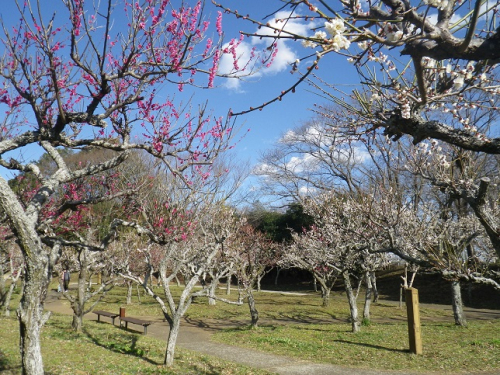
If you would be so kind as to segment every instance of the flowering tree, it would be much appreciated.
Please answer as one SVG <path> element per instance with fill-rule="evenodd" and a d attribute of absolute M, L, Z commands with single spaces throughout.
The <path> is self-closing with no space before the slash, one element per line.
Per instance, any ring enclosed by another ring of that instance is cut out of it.
<path fill-rule="evenodd" d="M 219 205 L 208 206 L 204 205 L 187 209 L 180 205 L 160 214 L 160 219 L 154 221 L 162 225 L 154 227 L 140 225 L 136 222 L 120 222 L 121 226 L 133 228 L 139 233 L 147 236 L 150 244 L 145 248 L 139 250 L 142 255 L 145 274 L 132 273 L 130 269 L 121 272 L 122 276 L 142 286 L 146 292 L 158 302 L 170 327 L 165 356 L 165 365 L 169 366 L 173 365 L 176 342 L 180 327 L 180 322 L 195 297 L 204 296 L 214 297 L 205 283 L 201 290 L 193 288 L 201 281 L 203 276 L 213 265 L 227 240 L 234 235 L 233 231 L 235 219 L 231 210 Z M 183 276 L 185 285 L 179 298 L 174 298 L 170 284 L 180 272 Z M 165 298 L 160 297 L 149 285 L 149 281 L 154 271 L 158 272 Z"/>
<path fill-rule="evenodd" d="M 315 70 L 330 64 L 327 56 L 335 54 L 344 56 L 354 67 L 360 78 L 361 86 L 350 92 L 341 92 L 332 81 L 310 80 L 324 97 L 344 107 L 345 111 L 341 116 L 347 120 L 335 132 L 368 140 L 376 134 L 383 134 L 398 141 L 405 135 L 411 136 L 415 145 L 430 137 L 468 150 L 496 154 L 500 153 L 500 142 L 493 128 L 496 123 L 491 120 L 498 111 L 498 52 L 493 52 L 499 45 L 498 31 L 495 27 L 498 14 L 498 3 L 481 1 L 469 2 L 430 0 L 420 2 L 406 1 L 378 1 L 365 4 L 357 1 L 287 1 L 280 5 L 280 10 L 289 9 L 287 17 L 281 12 L 273 22 L 262 22 L 219 5 L 223 9 L 258 26 L 260 31 L 243 33 L 269 40 L 270 53 L 274 52 L 277 40 L 299 41 L 307 49 L 313 49 L 314 53 L 306 53 L 292 64 L 292 71 L 297 71 L 306 62 L 307 68 L 291 87 L 278 93 L 274 99 L 234 114 L 241 114 L 264 107 L 293 91 L 299 83 L 315 76 Z M 483 224 L 499 256 L 500 252 L 498 232 L 492 230 L 494 221 L 478 208 L 479 197 L 475 195 L 467 199 L 468 204 L 475 204 L 474 211 Z M 301 22 L 310 29 L 310 33 L 297 34 L 287 24 Z M 488 182 L 475 182 L 483 187 L 481 191 L 487 190 Z M 338 112 L 332 112 L 333 119 L 338 118 Z M 397 52 L 404 57 L 395 57 Z"/>
<path fill-rule="evenodd" d="M 369 232 L 370 223 L 364 216 L 358 215 L 354 197 L 338 192 L 328 192 L 309 199 L 304 204 L 305 211 L 314 218 L 316 224 L 302 234 L 293 234 L 294 241 L 284 256 L 284 262 L 294 266 L 309 270 L 321 286 L 323 297 L 323 305 L 327 307 L 330 291 L 337 278 L 342 277 L 349 303 L 352 331 L 357 333 L 360 329 L 360 320 L 356 302 L 362 280 L 365 275 L 383 266 L 386 261 L 386 257 L 369 253 Z M 351 280 L 353 276 L 358 279 L 358 291 L 354 291 Z M 365 310 L 365 316 L 369 319 L 369 301 Z"/>
<path fill-rule="evenodd" d="M 169 99 L 158 95 L 163 84 L 174 84 L 180 91 L 185 85 L 194 84 L 197 73 L 207 73 L 207 78 L 200 85 L 211 87 L 220 55 L 220 41 L 205 37 L 209 24 L 202 19 L 202 3 L 177 8 L 167 0 L 152 0 L 124 3 L 122 7 L 114 7 L 112 0 L 96 3 L 73 0 L 60 1 L 61 13 L 49 14 L 41 1 L 16 1 L 19 12 L 14 18 L 19 21 L 13 26 L 2 20 L 2 45 L 4 52 L 0 61 L 0 104 L 7 114 L 0 129 L 0 165 L 4 168 L 29 174 L 38 183 L 28 200 L 22 201 L 4 178 L 0 176 L 0 206 L 7 218 L 22 251 L 25 263 L 25 275 L 22 299 L 18 309 L 21 337 L 20 344 L 23 374 L 43 374 L 43 364 L 40 347 L 40 332 L 49 315 L 42 310 L 53 268 L 59 257 L 63 246 L 75 246 L 102 251 L 108 243 L 105 237 L 100 244 L 90 244 L 81 239 L 71 239 L 53 230 L 53 224 L 76 207 L 102 201 L 105 197 L 68 198 L 66 202 L 53 211 L 47 209 L 63 185 L 71 185 L 76 179 L 97 174 L 116 167 L 129 157 L 131 149 L 141 149 L 158 159 L 170 172 L 186 183 L 200 174 L 200 166 L 209 164 L 226 147 L 231 131 L 230 123 L 221 118 L 212 119 L 203 106 L 193 115 L 181 110 Z M 114 150 L 116 154 L 102 161 L 80 166 L 70 166 L 57 150 L 63 148 L 77 150 L 89 146 Z M 54 170 L 43 172 L 35 164 L 22 160 L 22 151 L 28 147 L 40 147 L 54 163 Z M 217 32 L 221 35 L 220 22 L 216 22 Z M 7 151 L 11 159 L 5 159 Z"/>
<path fill-rule="evenodd" d="M 230 249 L 226 257 L 234 264 L 234 273 L 243 289 L 245 294 L 239 298 L 247 298 L 251 319 L 251 328 L 258 328 L 259 315 L 256 306 L 253 292 L 255 287 L 260 291 L 260 284 L 262 277 L 274 267 L 279 261 L 282 255 L 279 250 L 280 246 L 273 242 L 262 233 L 256 230 L 244 220 L 242 220 L 235 236 L 233 236 L 226 246 Z"/>
<path fill-rule="evenodd" d="M 454 97 L 461 99 L 466 92 L 478 91 L 497 95 L 497 81 L 494 74 L 499 56 L 498 48 L 500 41 L 495 27 L 498 14 L 498 3 L 478 1 L 464 3 L 456 1 L 428 0 L 420 2 L 384 0 L 365 4 L 357 1 L 292 0 L 279 3 L 279 11 L 289 10 L 288 16 L 276 19 L 272 22 L 260 21 L 250 15 L 243 15 L 220 4 L 218 6 L 237 17 L 258 26 L 258 32 L 243 32 L 243 35 L 255 36 L 269 40 L 269 54 L 274 54 L 278 39 L 300 41 L 304 47 L 314 49 L 315 53 L 306 55 L 293 63 L 292 70 L 297 70 L 299 63 L 310 62 L 304 74 L 293 86 L 278 93 L 276 98 L 238 113 L 243 113 L 263 107 L 294 91 L 296 86 L 323 64 L 322 60 L 332 53 L 344 55 L 356 66 L 362 80 L 367 85 L 368 97 L 378 94 L 385 104 L 373 111 L 364 111 L 372 130 L 381 128 L 389 135 L 398 138 L 405 134 L 412 135 L 416 144 L 429 136 L 467 149 L 495 153 L 500 151 L 498 139 L 483 134 L 479 137 L 466 126 L 452 127 L 445 122 L 424 115 L 437 106 L 440 112 L 445 108 L 452 110 L 452 103 L 458 104 L 455 109 L 459 112 L 467 111 L 469 107 L 462 100 L 450 99 Z M 309 35 L 298 35 L 286 24 L 301 21 L 312 31 Z M 369 67 L 373 63 L 382 63 L 382 68 L 386 76 L 378 79 L 373 74 L 373 68 L 363 71 L 364 65 Z M 416 77 L 415 81 L 402 78 L 411 63 Z M 384 47 L 409 58 L 401 60 L 385 53 Z M 493 111 L 496 104 L 480 103 Z M 354 92 L 353 97 L 360 97 Z"/>

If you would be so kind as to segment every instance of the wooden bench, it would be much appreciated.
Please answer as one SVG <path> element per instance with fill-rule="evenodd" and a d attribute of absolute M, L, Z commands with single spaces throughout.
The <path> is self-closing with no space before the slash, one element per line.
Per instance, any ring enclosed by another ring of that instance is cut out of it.
<path fill-rule="evenodd" d="M 112 319 L 112 323 L 114 326 L 115 322 L 115 318 L 119 316 L 119 314 L 100 310 L 94 310 L 93 313 L 97 315 L 98 318 L 97 321 L 100 322 L 100 316 L 104 316 L 108 317 Z"/>
<path fill-rule="evenodd" d="M 142 325 L 144 328 L 144 334 L 147 334 L 147 327 L 153 323 L 153 322 L 142 320 L 137 318 L 129 317 L 120 317 L 120 325 L 121 327 L 121 322 L 125 322 L 125 329 L 129 328 L 128 327 L 128 323 L 132 323 L 138 325 Z"/>

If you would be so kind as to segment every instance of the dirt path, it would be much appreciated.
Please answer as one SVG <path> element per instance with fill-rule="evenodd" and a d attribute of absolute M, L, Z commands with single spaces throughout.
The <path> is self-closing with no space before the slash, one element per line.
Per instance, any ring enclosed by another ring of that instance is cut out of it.
<path fill-rule="evenodd" d="M 255 368 L 263 369 L 281 375 L 338 375 L 342 374 L 347 375 L 425 375 L 425 373 L 385 371 L 362 369 L 355 369 L 338 366 L 310 362 L 288 357 L 265 353 L 260 351 L 223 344 L 211 341 L 211 336 L 216 332 L 224 328 L 248 324 L 245 322 L 225 322 L 218 320 L 207 319 L 201 320 L 186 320 L 182 323 L 177 343 L 179 347 L 205 354 L 221 358 L 225 360 Z M 59 293 L 50 290 L 46 303 L 46 308 L 56 313 L 71 315 L 72 311 L 67 301 L 59 298 Z M 155 321 L 148 329 L 148 335 L 165 340 L 168 334 L 168 324 L 157 317 L 143 317 Z M 486 310 L 466 309 L 468 319 L 500 319 L 500 311 Z M 442 305 L 424 305 L 425 308 L 434 308 L 444 310 Z M 96 316 L 88 313 L 85 318 L 91 320 L 96 320 Z M 101 320 L 111 322 L 107 317 L 101 317 Z M 439 372 L 426 374 L 437 375 Z M 481 375 L 495 375 L 491 374 L 481 373 Z M 442 320 L 450 320 L 446 316 Z M 392 302 L 383 301 L 385 303 L 392 304 Z M 262 324 L 272 323 L 263 321 Z M 294 321 L 287 321 L 288 325 Z M 286 322 L 279 321 L 280 325 Z"/>

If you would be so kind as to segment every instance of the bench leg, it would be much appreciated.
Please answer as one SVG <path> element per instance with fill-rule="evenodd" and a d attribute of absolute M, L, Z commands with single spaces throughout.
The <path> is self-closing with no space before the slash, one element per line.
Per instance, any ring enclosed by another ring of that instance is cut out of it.
<path fill-rule="evenodd" d="M 113 327 L 115 324 L 115 319 L 116 318 L 112 317 L 112 321 Z"/>
<path fill-rule="evenodd" d="M 144 335 L 148 334 L 147 333 L 147 327 L 145 324 L 144 329 Z"/>

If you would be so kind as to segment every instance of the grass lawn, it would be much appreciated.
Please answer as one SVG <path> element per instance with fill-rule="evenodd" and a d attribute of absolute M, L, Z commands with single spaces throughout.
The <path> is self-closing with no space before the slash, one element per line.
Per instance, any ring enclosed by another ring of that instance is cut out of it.
<path fill-rule="evenodd" d="M 70 328 L 71 316 L 53 315 L 43 329 L 42 349 L 46 374 L 114 374 L 118 375 L 127 374 L 243 374 L 267 374 L 267 372 L 252 369 L 239 365 L 232 364 L 216 358 L 201 355 L 184 350 L 176 349 L 176 360 L 172 368 L 166 368 L 162 366 L 166 344 L 162 341 L 136 333 L 119 329 L 109 324 L 103 324 L 91 321 L 85 321 L 83 334 L 74 333 Z M 16 319 L 1 317 L 0 322 L 0 374 L 20 374 L 20 356 L 18 348 L 19 329 Z"/>
<path fill-rule="evenodd" d="M 408 354 L 408 339 L 405 308 L 399 309 L 395 303 L 384 301 L 372 305 L 372 322 L 363 326 L 360 333 L 352 334 L 347 320 L 349 313 L 346 297 L 339 292 L 332 295 L 330 307 L 323 308 L 318 294 L 295 295 L 259 292 L 255 294 L 260 316 L 261 327 L 256 330 L 247 329 L 250 319 L 247 305 L 237 306 L 217 302 L 217 306 L 208 306 L 206 299 L 197 299 L 188 310 L 186 317 L 188 321 L 224 328 L 213 336 L 213 340 L 307 360 L 351 367 L 359 367 L 383 370 L 434 371 L 440 373 L 481 372 L 500 372 L 500 319 L 470 321 L 468 328 L 455 327 L 450 306 L 435 306 L 421 307 L 423 356 Z M 190 373 L 197 374 L 250 374 L 259 372 L 213 359 L 178 350 L 175 368 L 167 370 L 158 365 L 163 361 L 165 343 L 151 338 L 117 329 L 109 325 L 85 321 L 85 333 L 78 335 L 69 330 L 70 317 L 55 316 L 43 331 L 46 369 L 50 374 L 69 373 L 94 374 L 164 374 Z M 134 287 L 133 304 L 125 305 L 126 288 L 119 287 L 112 290 L 96 308 L 117 312 L 120 306 L 126 306 L 127 316 L 162 316 L 158 304 L 141 292 L 140 303 Z M 7 366 L 15 367 L 20 362 L 17 350 L 17 324 L 15 320 L 2 318 L 0 322 L 0 368 Z M 237 293 L 234 289 L 230 298 L 236 300 Z M 177 294 L 183 289 L 173 287 Z M 220 290 L 221 296 L 226 297 L 224 291 Z"/>
<path fill-rule="evenodd" d="M 451 306 L 421 307 L 423 355 L 417 356 L 408 353 L 408 338 L 405 308 L 401 309 L 394 303 L 383 301 L 371 306 L 372 321 L 367 325 L 363 326 L 359 334 L 351 334 L 348 321 L 349 311 L 346 297 L 340 293 L 333 293 L 329 308 L 323 308 L 318 294 L 295 295 L 261 292 L 255 294 L 262 324 L 258 330 L 249 330 L 246 325 L 250 319 L 247 305 L 237 306 L 217 302 L 217 306 L 208 306 L 205 299 L 200 299 L 191 306 L 186 315 L 191 322 L 208 321 L 212 324 L 233 326 L 214 334 L 213 340 L 233 345 L 237 345 L 313 361 L 352 367 L 393 370 L 430 371 L 454 373 L 471 371 L 500 372 L 500 319 L 488 321 L 482 320 L 470 321 L 468 328 L 456 327 L 453 322 Z M 158 305 L 143 294 L 139 305 L 136 291 L 133 304 L 126 307 L 130 315 L 140 314 L 154 316 L 160 314 Z M 123 300 L 123 290 L 115 289 L 107 298 L 108 307 L 117 310 Z M 230 298 L 236 299 L 237 293 L 234 289 Z M 221 296 L 226 297 L 224 291 L 220 289 Z M 359 305 L 361 315 L 362 301 Z"/>

